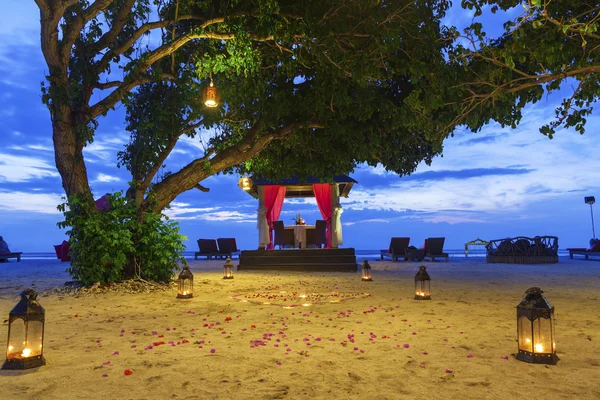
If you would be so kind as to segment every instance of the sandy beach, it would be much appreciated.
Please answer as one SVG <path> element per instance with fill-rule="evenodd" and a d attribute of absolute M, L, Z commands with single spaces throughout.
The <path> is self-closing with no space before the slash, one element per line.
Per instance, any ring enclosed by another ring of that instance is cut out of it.
<path fill-rule="evenodd" d="M 236 271 L 234 280 L 222 280 L 222 261 L 189 261 L 195 277 L 194 299 L 177 301 L 175 289 L 141 294 L 108 293 L 89 295 L 61 295 L 46 290 L 68 281 L 65 264 L 52 260 L 29 260 L 0 264 L 0 313 L 4 322 L 0 330 L 0 349 L 6 349 L 8 313 L 18 300 L 18 291 L 31 286 L 43 293 L 39 301 L 46 310 L 45 356 L 48 365 L 27 371 L 0 371 L 0 399 L 73 399 L 77 398 L 148 399 L 315 399 L 389 399 L 412 398 L 451 399 L 514 399 L 536 397 L 551 399 L 600 399 L 600 321 L 598 307 L 600 296 L 600 262 L 563 259 L 558 264 L 544 265 L 485 264 L 484 259 L 418 263 L 373 261 L 373 282 L 361 282 L 359 273 L 305 273 Z M 555 366 L 527 364 L 516 360 L 516 306 L 529 286 L 540 286 L 556 308 L 556 328 L 559 363 Z M 426 265 L 432 278 L 432 301 L 412 301 L 413 278 L 420 264 Z"/>

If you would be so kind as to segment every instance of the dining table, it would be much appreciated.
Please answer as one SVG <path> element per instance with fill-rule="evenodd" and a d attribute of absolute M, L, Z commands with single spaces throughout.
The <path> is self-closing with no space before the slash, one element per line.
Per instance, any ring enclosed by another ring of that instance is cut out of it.
<path fill-rule="evenodd" d="M 315 225 L 292 225 L 288 226 L 285 226 L 285 229 L 294 229 L 294 244 L 295 248 L 306 248 L 307 243 L 306 234 L 307 229 L 315 229 Z"/>

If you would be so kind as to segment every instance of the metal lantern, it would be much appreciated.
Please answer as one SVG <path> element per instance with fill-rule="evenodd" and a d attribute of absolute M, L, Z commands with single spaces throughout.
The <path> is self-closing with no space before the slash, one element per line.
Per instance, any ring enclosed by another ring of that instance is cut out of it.
<path fill-rule="evenodd" d="M 228 256 L 224 265 L 224 274 L 223 279 L 232 279 L 234 278 L 233 273 L 233 263 L 232 263 L 230 258 Z"/>
<path fill-rule="evenodd" d="M 559 359 L 556 354 L 556 349 L 554 325 L 554 308 L 548 300 L 542 295 L 543 291 L 537 287 L 532 287 L 527 290 L 523 299 L 517 307 L 517 324 L 518 346 L 518 353 L 516 357 L 519 360 L 531 363 L 550 364 L 556 364 Z"/>
<path fill-rule="evenodd" d="M 245 191 L 250 191 L 253 185 L 253 184 L 252 180 L 248 177 L 241 177 L 238 182 L 238 186 Z"/>
<path fill-rule="evenodd" d="M 362 270 L 362 281 L 372 281 L 371 272 L 371 267 L 367 260 L 365 260 L 363 261 Z"/>
<path fill-rule="evenodd" d="M 45 312 L 42 306 L 37 302 L 37 294 L 33 289 L 28 289 L 20 293 L 21 299 L 13 309 L 9 312 L 9 328 L 7 344 L 6 359 L 1 369 L 27 369 L 42 366 L 46 364 L 45 358 L 43 356 L 43 344 Z"/>
<path fill-rule="evenodd" d="M 178 291 L 177 298 L 182 299 L 187 299 L 193 297 L 193 275 L 190 270 L 189 266 L 184 266 L 182 271 L 179 275 L 178 280 Z"/>
<path fill-rule="evenodd" d="M 207 107 L 211 108 L 215 108 L 219 105 L 217 88 L 215 87 L 211 75 L 209 86 L 206 87 L 204 91 L 204 103 Z"/>
<path fill-rule="evenodd" d="M 431 279 L 429 275 L 426 270 L 426 266 L 420 266 L 419 270 L 415 276 L 415 286 L 414 284 L 415 291 L 415 295 L 414 300 L 431 300 L 431 296 L 430 285 Z"/>

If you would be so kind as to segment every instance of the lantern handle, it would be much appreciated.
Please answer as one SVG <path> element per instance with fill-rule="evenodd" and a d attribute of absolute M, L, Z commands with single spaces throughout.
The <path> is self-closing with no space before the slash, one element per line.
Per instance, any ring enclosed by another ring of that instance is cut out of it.
<path fill-rule="evenodd" d="M 37 297 L 38 293 L 34 290 L 30 288 L 28 288 L 20 293 L 20 295 L 22 298 L 23 299 L 33 300 L 37 300 Z"/>

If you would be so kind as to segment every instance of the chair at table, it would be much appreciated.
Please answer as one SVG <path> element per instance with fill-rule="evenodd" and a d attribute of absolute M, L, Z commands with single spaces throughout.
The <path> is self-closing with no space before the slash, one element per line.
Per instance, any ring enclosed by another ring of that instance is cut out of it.
<path fill-rule="evenodd" d="M 308 248 L 321 248 L 321 244 L 317 244 L 316 234 L 316 230 L 314 229 L 307 229 L 306 232 L 306 243 L 305 247 Z"/>
<path fill-rule="evenodd" d="M 280 250 L 287 246 L 291 247 L 295 247 L 295 243 L 294 232 L 292 229 L 285 229 L 283 221 L 277 220 L 279 221 L 273 221 L 274 238 L 273 243 L 274 246 L 279 246 Z"/>
<path fill-rule="evenodd" d="M 326 220 L 316 220 L 315 227 L 314 232 L 315 230 L 315 243 L 319 248 L 328 246 L 327 245 L 326 224 Z"/>

